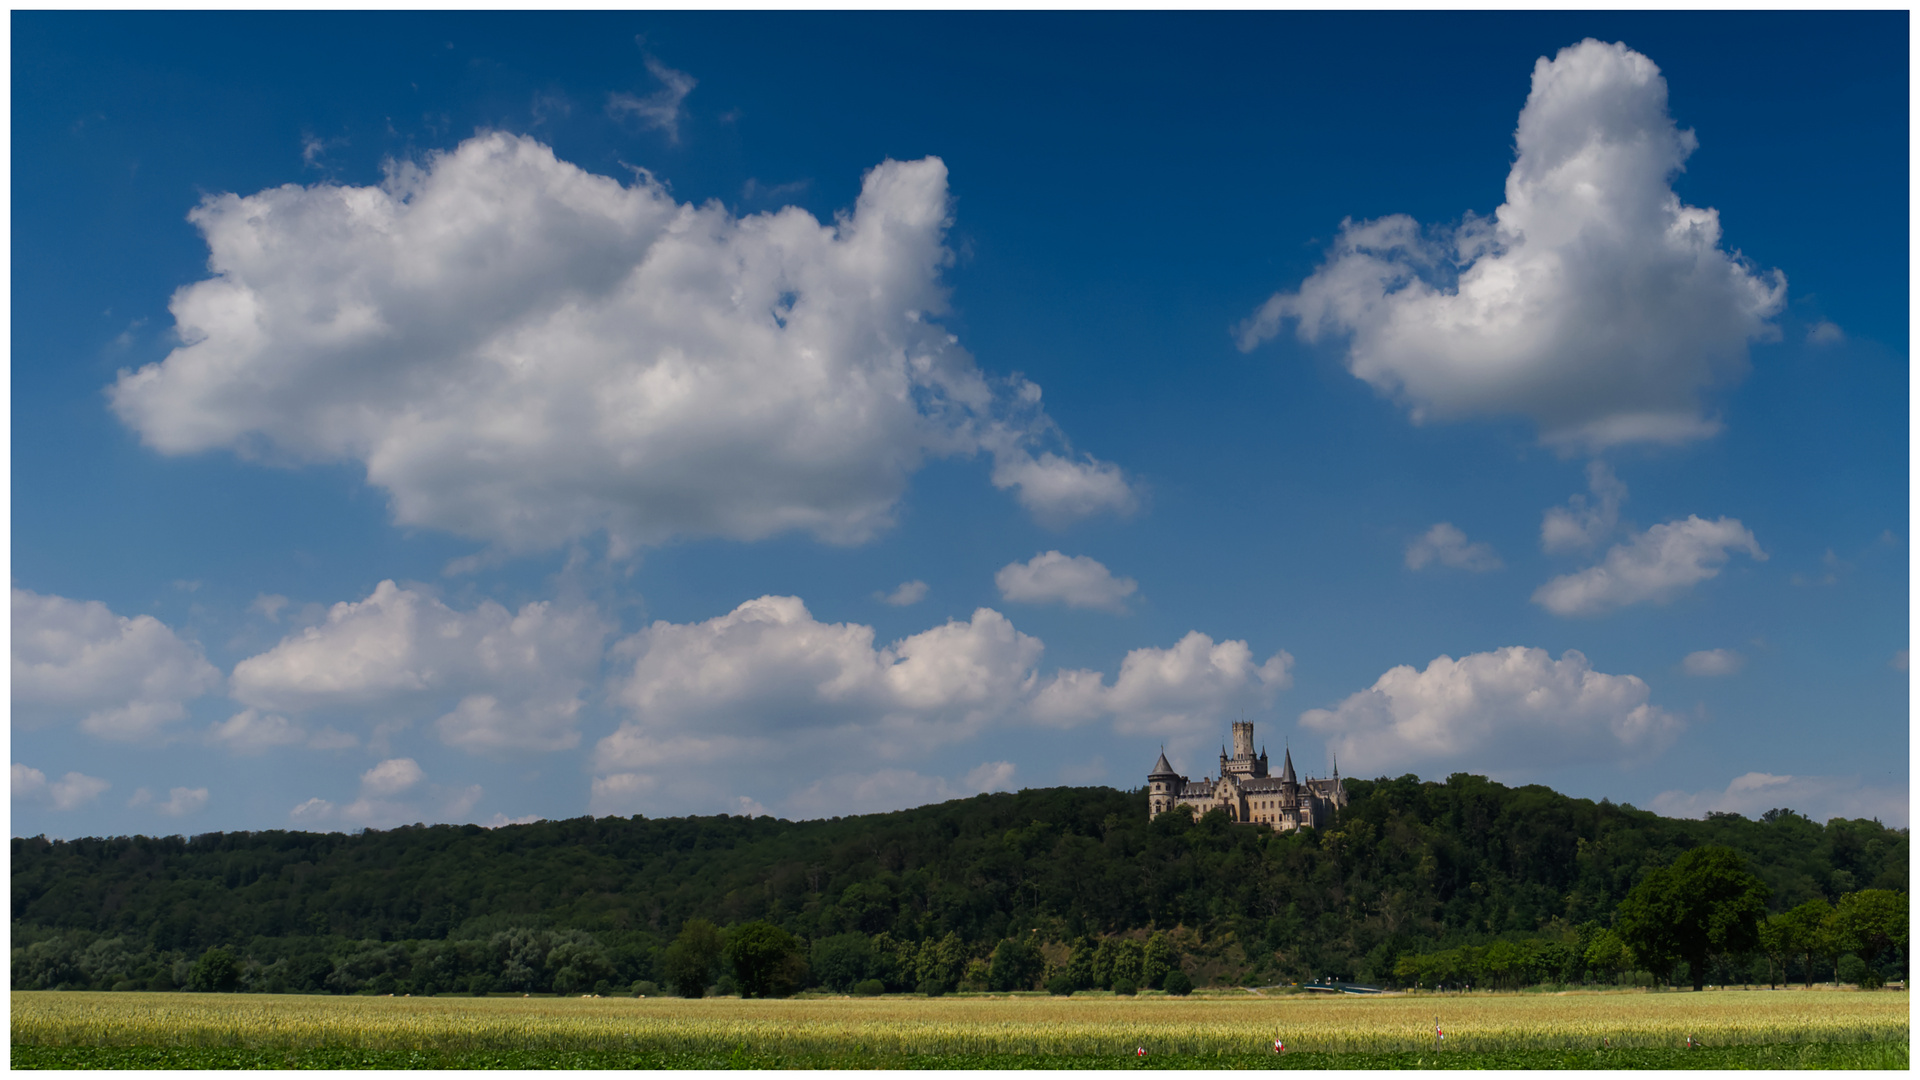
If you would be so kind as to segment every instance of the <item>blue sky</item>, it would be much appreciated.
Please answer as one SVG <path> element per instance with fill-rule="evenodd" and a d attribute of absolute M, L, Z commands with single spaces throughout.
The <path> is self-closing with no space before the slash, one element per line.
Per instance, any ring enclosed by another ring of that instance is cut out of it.
<path fill-rule="evenodd" d="M 1482 773 L 1684 815 L 1772 808 L 1907 821 L 1907 42 L 1906 14 L 295 14 L 15 13 L 13 24 L 13 833 L 69 836 L 647 813 L 849 814 L 1021 786 L 1140 783 L 1159 748 L 1197 778 L 1240 716 L 1312 774 Z"/>

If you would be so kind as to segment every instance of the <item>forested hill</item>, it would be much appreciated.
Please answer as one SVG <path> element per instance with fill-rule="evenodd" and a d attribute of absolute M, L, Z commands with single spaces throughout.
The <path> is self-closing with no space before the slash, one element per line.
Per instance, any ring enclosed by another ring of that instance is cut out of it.
<path fill-rule="evenodd" d="M 1637 877 L 1699 844 L 1736 848 L 1772 889 L 1772 910 L 1869 887 L 1906 889 L 1908 833 L 1867 821 L 1814 822 L 1789 811 L 1693 822 L 1457 773 L 1442 784 L 1414 778 L 1348 782 L 1352 802 L 1330 829 L 1283 836 L 1181 811 L 1148 823 L 1144 793 L 1067 787 L 988 795 L 893 813 L 801 822 L 764 818 L 584 818 L 502 827 L 418 826 L 350 835 L 273 831 L 160 838 L 14 839 L 11 873 L 15 946 L 57 934 L 80 945 L 97 937 L 190 957 L 211 946 L 282 953 L 270 943 L 464 939 L 516 926 L 582 930 L 639 958 L 659 950 L 693 916 L 725 925 L 765 918 L 806 941 L 854 931 L 919 942 L 953 933 L 978 952 L 1017 928 L 1059 941 L 1152 927 L 1244 943 L 1244 962 L 1284 977 L 1290 969 L 1364 971 L 1363 958 L 1593 920 L 1604 925 Z"/>

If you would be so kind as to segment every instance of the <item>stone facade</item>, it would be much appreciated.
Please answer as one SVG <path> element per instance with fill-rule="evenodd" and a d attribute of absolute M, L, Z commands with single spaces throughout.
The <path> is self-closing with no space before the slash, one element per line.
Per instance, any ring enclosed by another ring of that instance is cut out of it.
<path fill-rule="evenodd" d="M 1233 755 L 1222 747 L 1218 779 L 1206 777 L 1194 782 L 1174 772 L 1162 752 L 1148 777 L 1150 820 L 1180 805 L 1192 806 L 1196 817 L 1216 808 L 1224 808 L 1231 820 L 1285 832 L 1308 826 L 1321 829 L 1330 824 L 1336 811 L 1347 804 L 1346 793 L 1335 764 L 1332 778 L 1297 780 L 1288 750 L 1279 777 L 1269 775 L 1267 754 L 1263 750 L 1255 756 L 1252 722 L 1233 723 Z"/>

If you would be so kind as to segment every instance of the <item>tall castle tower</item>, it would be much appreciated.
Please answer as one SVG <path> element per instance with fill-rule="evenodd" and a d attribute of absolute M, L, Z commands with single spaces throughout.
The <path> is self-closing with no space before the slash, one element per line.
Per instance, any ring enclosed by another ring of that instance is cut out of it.
<path fill-rule="evenodd" d="M 1148 786 L 1150 819 L 1172 808 L 1181 791 L 1184 779 L 1172 769 L 1166 758 L 1163 749 L 1148 778 Z"/>

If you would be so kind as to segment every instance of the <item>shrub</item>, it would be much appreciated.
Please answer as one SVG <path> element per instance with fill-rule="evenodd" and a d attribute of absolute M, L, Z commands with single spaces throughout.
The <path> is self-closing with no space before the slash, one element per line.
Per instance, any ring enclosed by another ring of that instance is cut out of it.
<path fill-rule="evenodd" d="M 885 993 L 885 985 L 878 979 L 865 979 L 855 984 L 852 989 L 855 994 L 863 996 L 877 996 Z"/>
<path fill-rule="evenodd" d="M 1868 972 L 1866 965 L 1860 957 L 1849 952 L 1839 958 L 1836 969 L 1836 982 L 1861 985 L 1866 979 Z"/>
<path fill-rule="evenodd" d="M 1123 978 L 1113 980 L 1111 988 L 1114 995 L 1131 996 L 1137 994 L 1137 988 L 1133 981 Z"/>
<path fill-rule="evenodd" d="M 654 982 L 650 980 L 638 980 L 632 984 L 631 993 L 636 997 L 656 997 L 661 995 L 660 987 Z"/>
<path fill-rule="evenodd" d="M 1185 996 L 1191 993 L 1193 985 L 1189 976 L 1183 971 L 1176 969 L 1166 975 L 1164 981 L 1164 989 L 1169 995 L 1178 996 Z"/>
<path fill-rule="evenodd" d="M 935 978 L 930 978 L 921 982 L 917 988 L 918 992 L 928 997 L 939 997 L 949 992 L 951 988 L 942 980 Z"/>
<path fill-rule="evenodd" d="M 1052 996 L 1070 996 L 1074 991 L 1073 979 L 1065 973 L 1056 975 L 1046 983 L 1046 989 Z"/>

